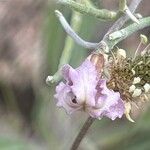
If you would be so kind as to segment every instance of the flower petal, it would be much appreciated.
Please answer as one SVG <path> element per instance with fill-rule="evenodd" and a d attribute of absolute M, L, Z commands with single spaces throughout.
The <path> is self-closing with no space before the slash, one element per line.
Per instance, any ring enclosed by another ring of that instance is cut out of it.
<path fill-rule="evenodd" d="M 85 60 L 81 66 L 76 69 L 77 73 L 75 76 L 71 71 L 70 74 L 73 84 L 72 89 L 75 94 L 80 101 L 85 103 L 87 105 L 91 106 L 95 106 L 95 102 L 96 86 L 98 81 L 97 80 L 97 72 L 94 65 L 88 60 Z"/>
<path fill-rule="evenodd" d="M 96 107 L 91 108 L 91 111 L 89 108 L 89 113 L 92 117 L 99 118 L 103 118 L 101 117 L 105 116 L 113 120 L 114 120 L 118 117 L 121 118 L 124 113 L 125 110 L 123 101 L 121 100 L 120 95 L 118 92 L 113 92 L 115 91 L 109 90 L 106 86 L 106 81 L 104 80 L 100 80 L 98 89 L 98 93 L 102 93 L 101 94 L 101 95 L 99 94 L 99 97 L 97 101 Z"/>
<path fill-rule="evenodd" d="M 68 72 L 73 71 L 75 71 L 75 69 L 74 69 L 69 65 L 68 64 L 63 66 L 61 71 L 62 73 L 62 75 L 67 82 L 68 85 L 72 85 L 72 82 L 70 77 L 70 73 Z"/>
<path fill-rule="evenodd" d="M 70 114 L 82 108 L 81 107 L 79 104 L 73 103 L 74 96 L 72 92 L 70 87 L 67 85 L 65 85 L 62 81 L 56 88 L 56 94 L 54 96 L 57 100 L 57 106 L 59 107 L 63 107 L 66 111 L 69 115 Z"/>
<path fill-rule="evenodd" d="M 95 96 L 96 92 L 97 76 L 97 72 L 94 65 L 89 61 L 91 60 L 85 60 L 81 66 L 76 69 L 74 69 L 70 66 L 69 65 L 65 65 L 62 69 L 62 72 L 63 76 L 69 85 L 70 85 L 73 92 L 77 98 L 77 100 L 78 104 L 82 104 L 85 103 L 86 105 L 90 105 L 95 106 Z"/>

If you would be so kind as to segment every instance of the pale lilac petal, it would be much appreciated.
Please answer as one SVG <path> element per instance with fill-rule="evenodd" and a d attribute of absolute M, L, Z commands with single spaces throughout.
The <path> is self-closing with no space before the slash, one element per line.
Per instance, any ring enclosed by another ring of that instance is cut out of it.
<path fill-rule="evenodd" d="M 95 69 L 95 66 L 88 60 L 86 60 L 81 66 L 76 69 L 74 69 L 70 66 L 69 65 L 65 65 L 62 70 L 63 76 L 69 85 L 71 85 L 72 90 L 75 95 L 76 95 L 78 103 L 80 104 L 87 103 L 85 104 L 95 106 L 95 97 L 96 91 L 97 77 L 97 73 Z"/>
<path fill-rule="evenodd" d="M 85 100 L 84 98 L 85 92 L 83 86 L 83 84 L 80 80 L 80 78 L 78 72 L 70 66 L 68 65 L 64 65 L 66 66 L 63 66 L 62 70 L 62 74 L 65 80 L 67 81 L 66 84 L 69 85 L 72 91 L 76 97 L 78 105 L 79 104 L 83 104 Z M 76 91 L 76 88 L 74 91 L 74 87 L 77 86 L 79 86 Z"/>
<path fill-rule="evenodd" d="M 72 89 L 74 93 L 77 97 L 78 100 L 79 98 L 79 100 L 87 105 L 91 106 L 95 106 L 95 101 L 96 89 L 96 85 L 98 81 L 97 80 L 97 72 L 94 65 L 88 60 L 86 60 L 81 66 L 76 69 L 77 73 L 78 74 L 73 74 L 71 71 L 70 74 L 73 84 L 72 87 Z"/>
<path fill-rule="evenodd" d="M 105 116 L 112 119 L 113 120 L 117 118 L 117 117 L 121 118 L 124 113 L 125 107 L 124 109 L 124 104 L 120 97 L 120 95 L 118 92 L 114 92 L 114 91 L 107 88 L 106 84 L 106 80 L 99 79 L 99 75 L 96 70 L 94 65 L 88 60 L 85 60 L 82 65 L 76 69 L 74 69 L 70 66 L 68 65 L 64 65 L 62 69 L 62 74 L 64 78 L 66 81 L 66 83 L 61 82 L 56 88 L 56 93 L 55 97 L 57 100 L 57 106 L 62 107 L 66 110 L 68 114 L 75 112 L 73 111 L 77 111 L 81 110 L 86 112 L 91 116 L 95 118 L 101 118 Z"/>
<path fill-rule="evenodd" d="M 57 106 L 59 107 L 63 107 L 66 111 L 68 114 L 74 113 L 73 112 L 78 110 L 81 109 L 81 106 L 78 104 L 72 102 L 72 101 L 74 98 L 75 97 L 72 92 L 70 87 L 67 85 L 65 85 L 62 81 L 56 88 L 56 94 L 54 96 L 56 100 L 57 98 Z"/>
<path fill-rule="evenodd" d="M 70 76 L 70 71 L 75 71 L 75 69 L 73 69 L 70 65 L 66 64 L 68 65 L 64 65 L 61 70 L 62 74 L 62 75 L 67 82 L 67 84 L 71 86 L 72 84 L 72 82 Z"/>
<path fill-rule="evenodd" d="M 120 97 L 120 94 L 117 92 L 113 92 L 115 91 L 109 90 L 106 86 L 106 82 L 105 80 L 101 80 L 100 83 L 102 84 L 99 84 L 99 88 L 98 89 L 101 94 L 102 95 L 98 98 L 96 107 L 91 108 L 91 110 L 89 112 L 91 115 L 96 117 L 97 118 L 103 118 L 101 117 L 105 116 L 113 120 L 117 118 L 117 117 L 121 118 L 124 113 L 125 107 L 124 109 L 124 104 Z"/>

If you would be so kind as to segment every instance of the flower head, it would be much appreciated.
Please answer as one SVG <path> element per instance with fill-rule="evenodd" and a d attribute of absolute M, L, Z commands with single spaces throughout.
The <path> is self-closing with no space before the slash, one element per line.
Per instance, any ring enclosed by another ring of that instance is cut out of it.
<path fill-rule="evenodd" d="M 65 84 L 64 82 L 60 82 L 58 86 L 56 88 L 56 92 L 55 97 L 57 100 L 57 106 L 62 107 L 65 109 L 68 114 L 70 114 L 76 111 L 84 111 L 88 113 L 91 116 L 95 118 L 101 118 L 105 116 L 112 119 L 113 120 L 117 118 L 117 117 L 121 118 L 124 113 L 124 104 L 120 97 L 120 96 L 119 92 L 114 92 L 114 91 L 107 88 L 106 84 L 106 80 L 100 78 L 100 76 L 95 66 L 90 60 L 86 59 L 77 69 L 73 69 L 72 67 L 68 65 L 64 65 L 62 68 L 62 74 L 65 80 Z"/>
<path fill-rule="evenodd" d="M 120 57 L 120 49 L 115 53 L 113 59 L 110 59 L 111 61 L 109 65 L 110 80 L 107 82 L 107 86 L 111 89 L 115 91 L 120 93 L 120 98 L 124 101 L 125 109 L 125 114 L 128 120 L 132 122 L 133 122 L 133 120 L 130 116 L 130 112 L 134 113 L 135 111 L 132 106 L 137 106 L 135 107 L 140 108 L 142 103 L 145 102 L 150 99 L 150 73 L 149 69 L 150 65 L 150 53 L 149 46 L 147 46 L 143 51 L 138 48 L 135 53 L 133 58 Z M 146 39 L 145 39 L 141 39 L 142 43 L 144 43 L 142 40 L 145 40 L 145 42 L 146 43 Z M 142 36 L 142 38 L 147 38 L 143 36 Z M 139 108 L 138 111 L 140 110 Z"/>

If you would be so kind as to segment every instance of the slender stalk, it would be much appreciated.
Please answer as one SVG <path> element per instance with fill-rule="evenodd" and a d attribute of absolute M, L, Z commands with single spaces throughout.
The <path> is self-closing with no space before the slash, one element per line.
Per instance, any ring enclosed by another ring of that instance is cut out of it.
<path fill-rule="evenodd" d="M 150 17 L 147 17 L 139 20 L 140 22 L 139 24 L 135 23 L 134 23 L 130 25 L 125 28 L 118 31 L 114 32 L 113 33 L 109 35 L 108 39 L 105 41 L 108 45 L 110 49 L 114 47 L 113 46 L 120 42 L 121 41 L 129 36 L 135 32 L 144 28 L 150 26 Z"/>
<path fill-rule="evenodd" d="M 106 9 L 97 9 L 93 7 L 81 4 L 76 2 L 72 0 L 60 0 L 57 2 L 61 4 L 69 7 L 76 11 L 77 11 L 83 14 L 87 14 L 95 17 L 101 19 L 108 20 L 112 20 L 116 19 L 117 15 L 117 13 L 113 11 L 110 11 Z"/>
<path fill-rule="evenodd" d="M 150 47 L 150 42 L 144 49 L 141 53 L 141 55 L 143 55 L 147 52 L 149 47 Z"/>
<path fill-rule="evenodd" d="M 140 42 L 135 52 L 133 59 L 133 61 L 136 57 L 142 44 L 142 42 Z"/>
<path fill-rule="evenodd" d="M 95 120 L 95 118 L 89 117 L 88 118 L 81 129 L 79 133 L 75 139 L 75 140 L 72 145 L 70 150 L 77 150 L 77 148 L 78 148 L 80 144 L 87 132 L 90 127 Z"/>
<path fill-rule="evenodd" d="M 127 16 L 128 15 L 129 18 L 134 22 L 138 24 L 139 24 L 139 21 L 129 9 L 127 6 L 124 12 Z"/>
<path fill-rule="evenodd" d="M 105 35 L 103 39 L 104 41 L 106 39 L 109 34 L 122 28 L 124 24 L 128 21 L 129 18 L 126 14 L 124 15 L 117 20 L 108 31 Z M 130 4 L 129 8 L 132 13 L 134 13 L 138 6 L 142 0 L 132 0 L 131 4 Z"/>
<path fill-rule="evenodd" d="M 79 36 L 77 34 L 73 29 L 68 23 L 62 13 L 57 10 L 55 10 L 56 16 L 58 17 L 61 24 L 68 35 L 78 44 L 86 48 L 91 49 L 96 48 L 94 47 L 98 46 L 98 43 L 94 43 L 88 42 L 84 40 Z M 76 28 L 73 23 L 74 29 Z"/>
<path fill-rule="evenodd" d="M 119 9 L 120 11 L 124 11 L 127 4 L 127 1 L 125 0 L 120 0 L 119 3 Z"/>

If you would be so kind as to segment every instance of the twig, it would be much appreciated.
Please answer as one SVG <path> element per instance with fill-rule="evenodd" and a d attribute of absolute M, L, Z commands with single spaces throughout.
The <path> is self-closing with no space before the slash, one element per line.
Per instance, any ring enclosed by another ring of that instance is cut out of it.
<path fill-rule="evenodd" d="M 57 10 L 55 12 L 57 16 L 58 17 L 60 22 L 64 29 L 67 33 L 67 34 L 73 38 L 75 42 L 82 46 L 86 48 L 91 49 L 95 48 L 98 44 L 99 43 L 94 43 L 88 42 L 80 38 L 71 27 L 66 20 L 62 14 L 62 13 Z"/>
<path fill-rule="evenodd" d="M 117 13 L 113 11 L 110 11 L 106 9 L 97 9 L 93 7 L 84 5 L 76 2 L 72 0 L 59 0 L 58 3 L 62 4 L 71 8 L 74 10 L 79 12 L 83 14 L 87 14 L 98 18 L 100 19 L 107 20 L 112 20 L 116 19 L 117 15 Z"/>
<path fill-rule="evenodd" d="M 127 5 L 127 0 L 120 0 L 119 3 L 119 10 L 123 12 L 124 13 L 129 16 L 130 19 L 134 22 L 139 23 L 139 21 L 138 20 L 130 10 Z"/>
<path fill-rule="evenodd" d="M 120 27 L 121 29 L 123 25 L 128 21 L 129 17 L 125 14 L 125 15 L 119 18 L 108 31 L 105 35 L 103 39 L 104 41 L 106 39 L 109 34 L 120 29 Z M 136 9 L 142 0 L 132 0 L 131 4 L 130 4 L 129 8 L 132 13 L 134 13 Z"/>
<path fill-rule="evenodd" d="M 116 42 L 118 41 L 114 41 L 114 44 L 112 40 L 111 42 L 110 39 L 108 37 L 110 33 L 117 31 L 122 28 L 124 24 L 128 21 L 129 18 L 128 15 L 124 14 L 126 15 L 124 15 L 117 20 L 108 31 L 104 36 L 102 41 L 100 41 L 98 46 L 96 50 L 97 52 L 101 52 L 100 51 L 105 49 L 106 46 L 105 47 L 103 47 L 103 43 L 106 43 L 104 44 L 108 46 L 106 47 L 110 49 L 114 46 L 114 45 L 118 43 L 120 41 Z M 129 8 L 132 14 L 133 13 L 134 13 L 138 6 L 142 0 L 132 0 L 131 4 L 130 4 Z M 121 42 L 121 39 L 120 40 Z"/>
<path fill-rule="evenodd" d="M 123 29 L 120 30 L 112 33 L 113 34 L 110 34 L 108 38 L 110 38 L 105 42 L 109 45 L 108 46 L 110 49 L 113 48 L 114 44 L 115 45 L 121 41 L 135 32 L 144 28 L 150 26 L 150 17 L 147 17 L 139 20 L 140 22 L 139 24 L 135 23 L 132 24 Z"/>
<path fill-rule="evenodd" d="M 90 127 L 95 120 L 95 118 L 89 117 L 84 124 L 76 138 L 72 145 L 70 150 L 77 150 L 77 148 L 78 148 L 80 144 L 87 132 Z"/>

